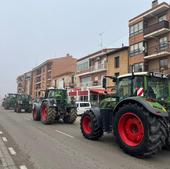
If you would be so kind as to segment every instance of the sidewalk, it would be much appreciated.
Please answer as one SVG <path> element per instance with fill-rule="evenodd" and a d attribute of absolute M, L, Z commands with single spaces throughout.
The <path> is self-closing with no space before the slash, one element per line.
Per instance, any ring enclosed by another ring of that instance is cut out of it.
<path fill-rule="evenodd" d="M 8 151 L 8 150 L 5 145 L 4 142 L 3 143 L 1 136 L 0 138 L 0 169 L 18 169 L 15 165 L 14 161 L 13 160 Z"/>

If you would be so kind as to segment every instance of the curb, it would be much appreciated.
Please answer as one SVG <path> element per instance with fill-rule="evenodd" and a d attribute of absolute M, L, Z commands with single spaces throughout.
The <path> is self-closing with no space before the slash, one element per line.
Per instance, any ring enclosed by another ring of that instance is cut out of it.
<path fill-rule="evenodd" d="M 13 160 L 8 151 L 8 150 L 5 145 L 3 141 L 2 142 L 2 138 L 0 138 L 0 169 L 18 169 L 15 164 Z"/>

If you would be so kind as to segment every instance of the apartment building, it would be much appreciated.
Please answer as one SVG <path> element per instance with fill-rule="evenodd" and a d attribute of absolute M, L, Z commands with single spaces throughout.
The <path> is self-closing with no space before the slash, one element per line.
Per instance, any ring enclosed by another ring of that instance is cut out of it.
<path fill-rule="evenodd" d="M 17 93 L 23 93 L 24 91 L 24 74 L 17 77 Z"/>
<path fill-rule="evenodd" d="M 116 77 L 120 75 L 122 75 L 128 73 L 128 51 L 129 47 L 128 46 L 124 46 L 124 47 L 118 49 L 107 53 L 107 75 L 110 76 L 116 76 Z M 107 87 L 109 90 L 109 91 L 114 93 L 115 91 L 115 85 L 112 81 L 111 79 L 108 79 L 107 83 Z"/>
<path fill-rule="evenodd" d="M 32 93 L 32 72 L 30 71 L 31 72 L 24 73 L 24 74 L 17 77 L 17 93 L 21 93 L 31 95 Z"/>
<path fill-rule="evenodd" d="M 81 58 L 77 60 L 76 82 L 76 85 L 74 89 L 71 89 L 70 93 L 69 91 L 69 96 L 76 97 L 76 100 L 87 101 L 92 101 L 90 102 L 97 101 L 100 99 L 100 95 L 104 94 L 104 90 L 102 87 L 102 80 L 105 75 L 106 75 L 107 71 L 107 53 L 115 49 L 111 48 L 107 48 L 109 49 L 103 49 L 101 50 Z"/>
<path fill-rule="evenodd" d="M 74 66 L 75 68 L 76 61 L 77 60 L 70 55 L 68 53 L 66 56 L 58 58 L 50 59 L 44 62 L 38 66 L 33 69 L 32 72 L 33 79 L 32 82 L 32 98 L 44 96 L 44 93 L 47 88 L 52 87 L 58 87 L 57 84 L 57 77 L 62 74 L 66 72 L 69 72 L 70 69 L 71 71 Z"/>
<path fill-rule="evenodd" d="M 129 21 L 129 44 L 130 48 L 129 53 L 129 71 L 132 71 L 132 64 L 135 71 L 150 71 L 159 72 L 170 73 L 170 42 L 169 44 L 170 38 L 170 7 L 168 3 L 164 2 L 159 4 L 158 0 L 154 0 L 152 3 L 152 7 L 150 9 L 139 15 L 130 20 Z"/>

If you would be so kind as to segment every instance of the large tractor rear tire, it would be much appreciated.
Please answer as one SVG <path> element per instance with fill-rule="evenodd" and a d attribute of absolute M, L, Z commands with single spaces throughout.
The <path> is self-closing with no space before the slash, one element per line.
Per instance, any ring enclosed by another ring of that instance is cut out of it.
<path fill-rule="evenodd" d="M 97 121 L 97 119 L 95 115 L 92 111 L 88 110 L 82 115 L 80 123 L 80 125 L 83 136 L 88 139 L 95 140 L 100 139 L 98 138 L 102 137 L 103 133 L 103 130 L 101 126 L 100 127 Z"/>
<path fill-rule="evenodd" d="M 32 113 L 33 113 L 33 120 L 36 121 L 40 121 L 41 117 L 40 119 L 40 114 L 39 114 L 37 109 L 36 106 L 35 106 Z"/>
<path fill-rule="evenodd" d="M 123 149 L 126 153 L 131 155 L 134 156 L 143 158 L 145 157 L 149 157 L 155 154 L 162 149 L 162 148 L 165 144 L 165 143 L 167 136 L 167 132 L 165 127 L 163 124 L 163 119 L 154 115 L 150 113 L 142 107 L 136 104 L 132 104 L 130 103 L 125 105 L 124 105 L 120 108 L 119 109 L 115 116 L 114 121 L 114 134 L 119 145 L 121 149 Z"/>
<path fill-rule="evenodd" d="M 64 123 L 72 124 L 76 121 L 77 115 L 76 109 L 72 108 L 69 113 L 68 115 L 64 116 L 64 117 L 63 119 Z"/>
<path fill-rule="evenodd" d="M 41 119 L 42 123 L 47 124 L 51 124 L 55 122 L 56 114 L 56 110 L 55 109 L 48 106 L 48 103 L 44 102 L 42 105 L 41 115 Z"/>

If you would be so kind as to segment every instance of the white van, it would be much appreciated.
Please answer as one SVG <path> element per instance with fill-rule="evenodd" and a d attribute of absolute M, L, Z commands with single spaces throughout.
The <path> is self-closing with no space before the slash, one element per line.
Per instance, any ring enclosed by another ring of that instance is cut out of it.
<path fill-rule="evenodd" d="M 90 109 L 91 107 L 91 103 L 89 102 L 76 102 L 77 110 L 77 115 L 82 115 L 85 111 Z"/>

